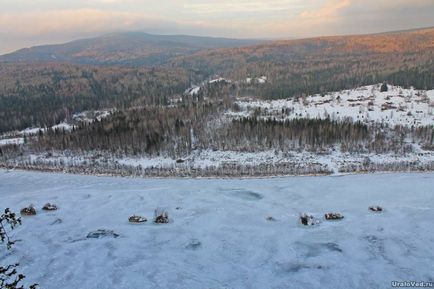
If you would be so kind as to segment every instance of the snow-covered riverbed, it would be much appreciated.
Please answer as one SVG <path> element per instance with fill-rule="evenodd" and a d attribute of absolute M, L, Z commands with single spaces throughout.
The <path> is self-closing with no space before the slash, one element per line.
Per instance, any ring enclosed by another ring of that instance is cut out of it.
<path fill-rule="evenodd" d="M 389 288 L 392 280 L 434 281 L 434 174 L 382 174 L 320 177 L 300 177 L 234 180 L 204 179 L 138 179 L 86 176 L 0 170 L 0 209 L 9 207 L 15 211 L 32 203 L 39 210 L 36 216 L 23 218 L 23 225 L 12 233 L 12 237 L 19 240 L 10 254 L 3 247 L 0 252 L 0 264 L 19 262 L 21 272 L 27 275 L 26 282 L 38 282 L 43 289 L 96 288 L 190 288 Z M 335 211 L 345 215 L 345 219 L 338 222 L 323 222 L 316 227 L 305 228 L 298 223 L 299 213 L 309 212 L 322 219 L 324 212 Z M 166 208 L 172 221 L 168 224 L 156 225 L 149 221 L 141 226 L 128 223 L 129 215 L 140 214 L 151 220 L 156 207 Z M 87 239 L 87 233 L 98 229 L 107 229 L 119 234 L 118 238 Z M 59 211 L 44 212 L 40 209 L 47 201 L 59 205 Z M 368 210 L 369 205 L 382 205 L 386 210 L 382 213 L 373 213 Z M 266 221 L 271 215 L 276 221 Z"/>

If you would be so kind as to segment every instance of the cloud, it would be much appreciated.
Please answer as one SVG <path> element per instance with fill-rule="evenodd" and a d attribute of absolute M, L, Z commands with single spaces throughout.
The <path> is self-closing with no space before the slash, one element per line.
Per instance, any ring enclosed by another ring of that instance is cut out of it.
<path fill-rule="evenodd" d="M 378 32 L 434 25 L 434 0 L 366 0 L 362 1 L 352 0 L 271 0 L 267 1 L 255 0 L 159 0 L 157 4 L 154 0 L 77 0 L 73 1 L 37 0 L 3 0 L 2 9 L 0 13 L 0 53 L 30 45 L 61 42 L 78 38 L 88 37 L 116 31 L 137 30 L 163 34 L 186 34 L 215 36 L 269 38 L 278 37 L 282 38 L 305 37 L 324 35 Z"/>
<path fill-rule="evenodd" d="M 303 19 L 311 21 L 313 20 L 317 21 L 321 21 L 333 19 L 338 15 L 340 10 L 349 6 L 352 4 L 352 0 L 335 0 L 327 2 L 324 6 L 323 6 L 318 9 L 314 10 L 306 10 L 301 13 L 298 20 Z"/>
<path fill-rule="evenodd" d="M 208 14 L 231 13 L 236 13 L 257 12 L 264 13 L 264 12 L 288 10 L 295 5 L 301 5 L 297 3 L 298 1 L 291 0 L 257 1 L 234 1 L 220 0 L 222 1 L 216 2 L 186 3 L 184 7 L 194 13 L 198 13 L 200 14 L 204 13 Z"/>
<path fill-rule="evenodd" d="M 290 35 L 294 37 L 304 37 L 321 35 L 330 33 L 330 27 L 338 25 L 340 22 L 340 15 L 342 10 L 352 5 L 352 0 L 327 0 L 322 5 L 312 8 L 304 9 L 294 16 L 294 17 L 278 21 L 271 22 L 266 24 L 266 29 L 273 32 L 276 36 L 282 37 Z"/>
<path fill-rule="evenodd" d="M 321 6 L 304 10 L 293 18 L 287 19 L 283 21 L 276 21 L 268 24 L 267 29 L 274 32 L 276 36 L 284 36 L 291 32 L 293 37 L 301 37 L 342 34 L 349 34 L 372 33 L 432 26 L 434 25 L 434 19 L 432 16 L 434 12 L 434 1 L 430 0 L 415 0 L 411 1 L 403 0 L 366 0 L 362 1 L 350 0 L 328 0 Z"/>
<path fill-rule="evenodd" d="M 18 33 L 24 36 L 31 36 L 62 32 L 67 34 L 71 33 L 76 33 L 81 31 L 85 33 L 94 32 L 109 31 L 115 29 L 131 29 L 140 22 L 152 24 L 163 20 L 147 15 L 143 15 L 123 12 L 116 12 L 87 9 L 79 9 L 77 10 L 66 10 L 44 11 L 9 14 L 0 14 L 0 31 L 4 33 Z"/>

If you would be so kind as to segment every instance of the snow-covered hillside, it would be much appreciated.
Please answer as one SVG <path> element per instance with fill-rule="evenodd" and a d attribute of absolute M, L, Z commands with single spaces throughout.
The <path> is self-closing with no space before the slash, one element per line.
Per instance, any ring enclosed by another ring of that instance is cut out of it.
<path fill-rule="evenodd" d="M 185 289 L 222 288 L 334 288 L 389 288 L 392 281 L 434 281 L 434 225 L 433 174 L 406 174 L 362 175 L 339 177 L 305 177 L 241 180 L 177 179 L 163 180 L 99 177 L 27 172 L 8 172 L 0 170 L 0 208 L 10 207 L 14 211 L 33 203 L 39 212 L 36 216 L 23 217 L 23 224 L 10 235 L 19 240 L 9 254 L 4 247 L 0 254 L 0 264 L 21 263 L 20 272 L 26 274 L 26 283 L 37 282 L 43 289 L 148 288 L 180 288 Z M 151 222 L 135 225 L 128 223 L 128 216 L 138 214 L 152 219 L 156 207 L 167 208 L 171 223 L 158 225 Z M 298 223 L 298 215 L 308 211 L 322 221 L 319 225 L 307 228 Z M 113 230 L 119 237 L 87 238 L 88 234 L 99 229 Z M 322 216 L 328 212 L 341 212 L 345 217 L 342 221 L 328 222 Z M 59 210 L 46 213 L 40 209 L 47 202 L 57 203 Z M 370 205 L 381 205 L 386 211 L 374 214 L 367 209 Z"/>
<path fill-rule="evenodd" d="M 293 144 L 299 142 L 298 138 L 280 147 L 270 145 L 259 147 L 253 141 L 251 146 L 230 147 L 218 150 L 209 144 L 175 156 L 163 151 L 157 156 L 142 154 L 111 154 L 101 151 L 55 151 L 43 152 L 31 151 L 4 160 L 3 165 L 9 168 L 13 167 L 49 170 L 61 170 L 77 172 L 162 176 L 241 176 L 312 174 L 385 171 L 432 170 L 434 166 L 433 134 L 429 130 L 424 134 L 425 138 L 418 138 L 417 133 L 412 130 L 403 137 L 381 126 L 385 138 L 388 142 L 372 145 L 375 136 L 356 150 L 342 149 L 343 144 L 338 142 L 313 149 L 308 146 L 298 147 Z M 237 99 L 233 110 L 229 111 L 222 110 L 208 123 L 209 131 L 217 131 L 237 118 L 252 116 L 265 119 L 287 120 L 298 118 L 313 118 L 360 121 L 367 124 L 385 124 L 392 128 L 396 125 L 420 127 L 434 125 L 434 90 L 426 91 L 407 89 L 389 85 L 387 92 L 381 92 L 379 84 L 323 95 L 315 95 L 296 99 L 265 101 L 246 99 Z M 81 113 L 74 115 L 72 124 L 63 123 L 53 127 L 67 130 L 77 123 L 99 120 L 110 115 L 115 110 L 104 110 Z M 33 128 L 12 134 L 0 136 L 0 147 L 12 144 L 21 144 L 25 142 L 24 137 L 38 132 L 40 128 Z M 205 84 L 229 80 L 217 78 Z M 195 87 L 190 93 L 198 94 L 201 87 Z M 392 140 L 386 138 L 388 134 L 396 138 Z M 383 150 L 377 148 L 382 146 Z"/>
<path fill-rule="evenodd" d="M 319 118 L 323 119 L 328 118 L 335 120 L 350 118 L 354 121 L 360 121 L 364 123 L 383 123 L 392 126 L 396 125 L 419 126 L 434 125 L 434 90 L 426 91 L 422 91 L 411 89 L 406 89 L 395 86 L 388 86 L 388 91 L 382 93 L 380 90 L 381 84 L 361 87 L 356 89 L 330 93 L 325 95 L 315 95 L 297 99 L 265 101 L 250 100 L 244 99 L 237 102 L 241 111 L 237 112 L 229 112 L 229 116 L 242 117 L 252 115 L 257 108 L 261 108 L 260 116 L 267 118 L 275 118 L 279 120 L 301 118 Z"/>

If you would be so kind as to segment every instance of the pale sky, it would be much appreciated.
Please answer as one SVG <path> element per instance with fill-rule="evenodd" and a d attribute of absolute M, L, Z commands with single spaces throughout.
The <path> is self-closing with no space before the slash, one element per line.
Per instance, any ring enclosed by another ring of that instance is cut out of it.
<path fill-rule="evenodd" d="M 234 38 L 296 38 L 327 35 L 370 33 L 434 26 L 434 0 L 270 0 L 266 1 L 250 0 L 86 0 L 0 0 L 0 55 L 24 47 L 43 44 L 60 43 L 80 38 L 96 36 L 107 33 L 122 31 L 141 31 L 159 34 L 182 34 L 233 37 Z"/>

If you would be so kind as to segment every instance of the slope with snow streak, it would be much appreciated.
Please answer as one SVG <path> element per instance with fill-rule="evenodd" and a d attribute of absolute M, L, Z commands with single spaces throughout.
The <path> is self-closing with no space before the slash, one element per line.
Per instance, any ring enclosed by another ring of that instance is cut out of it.
<path fill-rule="evenodd" d="M 0 171 L 0 205 L 17 211 L 32 202 L 39 210 L 37 216 L 23 218 L 23 225 L 12 233 L 14 238 L 19 239 L 11 254 L 0 253 L 0 264 L 20 262 L 22 272 L 28 276 L 27 281 L 40 283 L 42 288 L 202 288 L 389 288 L 392 280 L 434 281 L 434 227 L 432 223 L 434 216 L 434 174 L 382 174 L 335 177 L 303 177 L 235 180 L 191 179 L 135 179 L 24 172 L 12 172 Z M 298 213 L 309 212 L 320 218 L 327 211 L 341 212 L 346 218 L 339 222 L 322 222 L 318 227 L 306 228 L 297 223 Z M 156 207 L 168 208 L 172 223 L 165 225 L 146 224 L 134 225 L 128 224 L 128 216 L 138 214 L 151 218 Z M 117 238 L 85 239 L 88 233 L 98 229 L 107 229 L 121 235 Z M 46 213 L 39 209 L 47 202 L 57 203 L 59 211 Z M 370 205 L 382 205 L 386 212 L 378 214 L 367 211 Z M 273 216 L 277 221 L 266 221 L 266 216 Z"/>

